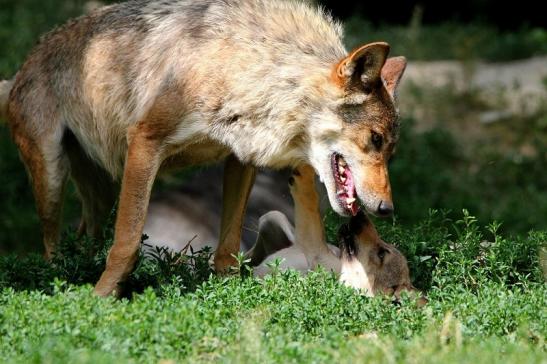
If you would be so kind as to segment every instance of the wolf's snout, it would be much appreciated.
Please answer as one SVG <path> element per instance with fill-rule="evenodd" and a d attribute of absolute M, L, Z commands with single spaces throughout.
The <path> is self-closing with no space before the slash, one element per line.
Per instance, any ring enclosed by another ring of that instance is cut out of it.
<path fill-rule="evenodd" d="M 394 211 L 394 207 L 392 202 L 385 201 L 381 201 L 377 209 L 377 214 L 382 217 L 387 217 L 392 215 Z"/>

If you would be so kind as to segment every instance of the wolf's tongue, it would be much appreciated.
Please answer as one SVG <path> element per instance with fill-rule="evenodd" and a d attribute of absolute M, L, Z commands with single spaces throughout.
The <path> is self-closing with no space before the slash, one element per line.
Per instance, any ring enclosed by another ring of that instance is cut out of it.
<path fill-rule="evenodd" d="M 355 187 L 353 177 L 350 169 L 346 167 L 345 174 L 346 179 L 345 184 L 345 188 L 347 192 L 347 200 L 355 200 L 356 196 L 355 189 Z M 353 216 L 357 215 L 358 210 L 358 206 L 356 202 L 357 201 L 353 201 L 353 202 L 348 205 L 350 206 L 348 206 L 351 211 Z"/>
<path fill-rule="evenodd" d="M 353 198 L 355 194 L 355 187 L 351 170 L 348 168 L 345 169 L 345 174 L 346 180 L 344 184 L 345 184 L 345 188 L 348 194 L 348 198 Z"/>

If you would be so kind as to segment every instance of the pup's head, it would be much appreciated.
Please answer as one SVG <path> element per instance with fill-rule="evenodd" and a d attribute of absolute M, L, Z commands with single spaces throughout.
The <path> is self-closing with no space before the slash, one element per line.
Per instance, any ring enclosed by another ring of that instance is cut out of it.
<path fill-rule="evenodd" d="M 339 230 L 342 268 L 341 273 L 341 280 L 348 286 L 366 291 L 367 295 L 372 296 L 383 294 L 393 296 L 395 300 L 399 299 L 403 290 L 412 295 L 416 295 L 417 291 L 413 286 L 410 280 L 409 271 L 406 258 L 392 245 L 385 242 L 380 239 L 373 225 L 361 210 L 356 216 L 352 217 L 349 223 L 342 226 Z M 417 302 L 422 306 L 427 300 L 421 296 Z"/>
<path fill-rule="evenodd" d="M 394 150 L 398 137 L 398 114 L 395 104 L 395 94 L 397 86 L 406 66 L 406 61 L 404 57 L 387 58 L 389 47 L 386 43 L 372 43 L 356 50 L 333 66 L 329 81 L 318 86 L 318 94 L 325 100 L 311 118 L 309 129 L 309 161 L 325 184 L 331 205 L 335 211 L 341 215 L 354 215 L 358 212 L 357 198 L 361 201 L 368 212 L 381 216 L 390 215 L 393 211 L 393 205 L 387 167 L 387 163 Z"/>

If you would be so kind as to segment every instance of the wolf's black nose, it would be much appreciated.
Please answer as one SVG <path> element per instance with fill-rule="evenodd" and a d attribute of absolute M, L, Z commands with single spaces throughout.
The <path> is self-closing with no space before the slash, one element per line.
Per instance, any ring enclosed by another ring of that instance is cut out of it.
<path fill-rule="evenodd" d="M 383 201 L 379 204 L 377 212 L 379 216 L 384 217 L 390 216 L 393 213 L 394 209 L 393 204 L 389 202 Z"/>

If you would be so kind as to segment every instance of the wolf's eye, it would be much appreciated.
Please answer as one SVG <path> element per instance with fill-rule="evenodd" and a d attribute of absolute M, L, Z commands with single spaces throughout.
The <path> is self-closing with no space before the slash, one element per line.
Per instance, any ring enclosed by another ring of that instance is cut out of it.
<path fill-rule="evenodd" d="M 373 131 L 371 135 L 371 139 L 373 144 L 377 150 L 380 150 L 382 148 L 383 144 L 383 137 L 379 134 Z"/>

